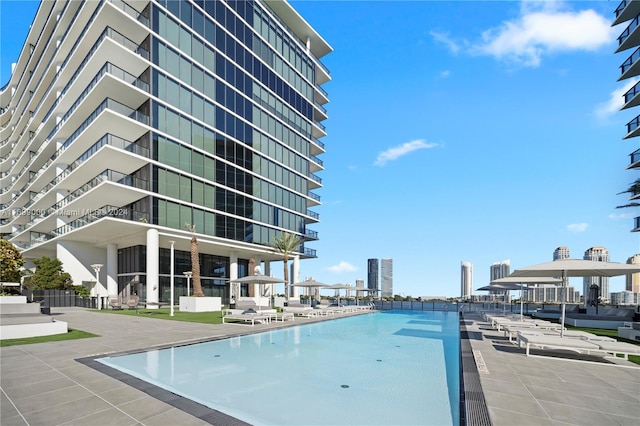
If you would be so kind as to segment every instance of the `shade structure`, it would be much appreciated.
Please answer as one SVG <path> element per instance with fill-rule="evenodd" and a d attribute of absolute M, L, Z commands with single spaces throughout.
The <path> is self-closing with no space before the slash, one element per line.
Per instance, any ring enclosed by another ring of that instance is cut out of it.
<path fill-rule="evenodd" d="M 519 277 L 509 276 L 494 280 L 490 283 L 491 285 L 508 286 L 513 286 L 520 290 L 520 319 L 523 320 L 523 295 L 522 291 L 525 286 L 527 287 L 531 284 L 555 284 L 557 285 L 562 283 L 562 279 L 554 277 Z"/>
<path fill-rule="evenodd" d="M 612 277 L 640 272 L 640 267 L 637 265 L 612 262 L 606 262 L 578 259 L 561 259 L 553 261 L 534 265 L 517 269 L 509 276 L 517 277 L 554 276 L 561 277 L 563 290 L 562 292 L 561 315 L 561 338 L 564 334 L 563 332 L 565 321 L 566 294 L 567 280 L 568 277 L 592 277 L 596 276 L 605 277 Z"/>
<path fill-rule="evenodd" d="M 337 284 L 331 285 L 327 287 L 333 289 L 338 290 L 338 306 L 340 303 L 340 294 L 339 290 L 344 289 L 353 290 L 354 288 L 355 287 L 350 285 L 344 284 L 339 283 Z"/>
<path fill-rule="evenodd" d="M 260 284 L 262 290 L 262 285 L 267 284 L 273 284 L 284 283 L 284 280 L 274 277 L 264 275 L 260 274 L 254 274 L 256 275 L 251 275 L 240 278 L 229 280 L 230 283 L 235 284 L 241 284 L 245 283 L 250 284 Z M 260 310 L 260 305 L 258 305 L 258 306 Z"/>
<path fill-rule="evenodd" d="M 491 284 L 477 289 L 477 291 L 500 291 L 517 290 L 521 288 L 521 287 L 515 284 Z M 506 296 L 503 301 L 503 312 L 507 311 L 506 310 Z"/>
<path fill-rule="evenodd" d="M 330 287 L 329 285 L 321 282 L 319 282 L 313 279 L 309 279 L 304 281 L 292 284 L 290 284 L 294 287 L 297 287 L 306 288 L 310 290 L 313 288 L 321 288 Z"/>

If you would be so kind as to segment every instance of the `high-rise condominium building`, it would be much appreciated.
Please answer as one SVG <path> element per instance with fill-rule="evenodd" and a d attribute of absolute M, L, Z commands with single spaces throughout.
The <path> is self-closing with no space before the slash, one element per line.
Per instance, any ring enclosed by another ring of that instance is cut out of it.
<path fill-rule="evenodd" d="M 640 63 L 637 49 L 640 44 L 640 27 L 638 23 L 640 16 L 640 1 L 634 0 L 622 0 L 615 10 L 613 25 L 624 24 L 620 26 L 621 33 L 618 38 L 618 45 L 616 53 L 623 52 L 626 58 L 620 66 L 620 74 L 618 81 L 634 78 L 640 75 Z M 640 150 L 637 137 L 640 133 L 640 115 L 638 115 L 626 124 L 626 133 L 623 139 L 633 139 L 636 149 L 629 154 L 629 161 L 626 168 L 635 172 L 629 179 L 631 183 L 624 191 L 628 194 L 628 204 L 637 203 L 640 198 L 640 187 L 637 173 L 640 169 Z M 640 82 L 636 82 L 623 96 L 624 100 L 622 110 L 640 105 Z M 640 232 L 640 217 L 635 217 L 632 232 Z"/>
<path fill-rule="evenodd" d="M 609 293 L 609 277 L 583 277 L 583 292 L 585 305 L 590 304 L 589 292 L 592 285 L 598 286 L 599 290 L 599 296 L 602 301 L 609 301 L 610 297 Z M 604 247 L 591 247 L 584 252 L 584 260 L 589 260 L 607 262 L 609 261 L 609 255 L 608 250 Z"/>
<path fill-rule="evenodd" d="M 471 262 L 461 261 L 461 298 L 467 300 L 465 299 L 470 299 L 473 291 L 473 266 Z"/>
<path fill-rule="evenodd" d="M 555 249 L 553 255 L 553 261 L 557 260 L 570 258 L 570 252 L 568 247 L 564 246 L 560 246 Z"/>
<path fill-rule="evenodd" d="M 640 293 L 640 273 L 635 273 L 626 275 L 626 283 L 625 290 L 635 293 Z M 637 254 L 628 258 L 626 263 L 629 264 L 636 264 L 636 265 L 640 264 L 640 254 Z"/>
<path fill-rule="evenodd" d="M 384 258 L 380 260 L 381 284 L 381 295 L 384 297 L 393 297 L 393 260 L 388 258 Z"/>
<path fill-rule="evenodd" d="M 510 273 L 510 260 L 505 260 L 503 261 L 495 262 L 491 265 L 490 270 L 490 281 L 492 281 L 501 278 L 507 277 Z"/>
<path fill-rule="evenodd" d="M 377 296 L 375 291 L 379 290 L 379 259 L 368 259 L 367 278 L 367 288 L 372 290 L 371 294 Z"/>
<path fill-rule="evenodd" d="M 320 196 L 314 191 L 321 187 L 324 145 L 327 93 L 320 86 L 331 78 L 320 59 L 333 49 L 285 0 L 180 0 L 106 0 L 84 1 L 58 0 L 41 2 L 11 76 L 0 92 L 0 234 L 23 250 L 24 258 L 57 257 L 76 283 L 95 281 L 94 264 L 99 271 L 95 293 L 103 296 L 132 291 L 133 282 L 149 303 L 169 299 L 170 258 L 175 256 L 176 296 L 185 293 L 178 288 L 186 282 L 183 272 L 192 270 L 189 250 L 192 235 L 197 237 L 204 294 L 229 299 L 228 279 L 247 275 L 248 259 L 264 264 L 263 273 L 269 273 L 269 263 L 283 258 L 269 246 L 282 232 L 295 234 L 302 241 L 291 257 L 312 259 L 317 253 L 307 245 L 319 238 L 312 226 L 320 220 L 313 208 L 320 204 Z"/>

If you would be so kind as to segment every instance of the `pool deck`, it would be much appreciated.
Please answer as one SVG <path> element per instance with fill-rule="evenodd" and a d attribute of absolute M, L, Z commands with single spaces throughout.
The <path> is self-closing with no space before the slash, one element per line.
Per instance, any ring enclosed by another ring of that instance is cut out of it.
<path fill-rule="evenodd" d="M 574 356 L 563 353 L 562 358 L 549 356 L 550 351 L 532 350 L 533 356 L 527 357 L 522 349 L 518 348 L 499 332 L 495 330 L 477 314 L 465 313 L 463 317 L 478 369 L 480 380 L 492 425 L 590 425 L 599 426 L 640 425 L 640 366 L 621 359 L 604 358 L 595 356 Z"/>
<path fill-rule="evenodd" d="M 269 329 L 314 322 L 318 319 L 297 318 L 294 322 L 288 321 L 254 326 L 233 324 L 213 325 L 156 319 L 145 314 L 130 316 L 99 313 L 81 308 L 53 308 L 56 318 L 68 322 L 69 327 L 101 335 L 93 338 L 6 347 L 0 349 L 0 422 L 3 426 L 20 425 L 182 425 L 203 425 L 211 423 L 183 411 L 119 380 L 103 374 L 75 359 L 263 331 Z M 475 316 L 467 314 L 464 319 L 473 351 L 480 355 L 486 368 L 479 374 L 492 425 L 637 425 L 640 417 L 640 369 L 637 365 L 621 361 L 619 365 L 606 365 L 545 357 L 529 357 Z"/>

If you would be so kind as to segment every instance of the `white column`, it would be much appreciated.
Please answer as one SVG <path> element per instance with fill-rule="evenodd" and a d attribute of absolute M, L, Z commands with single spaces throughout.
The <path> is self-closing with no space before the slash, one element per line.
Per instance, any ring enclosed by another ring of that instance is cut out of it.
<path fill-rule="evenodd" d="M 149 229 L 147 232 L 147 242 L 146 261 L 147 265 L 146 276 L 146 302 L 158 303 L 159 299 L 159 235 L 157 229 Z M 154 306 L 146 306 L 150 309 L 157 309 L 158 305 Z"/>
<path fill-rule="evenodd" d="M 107 293 L 109 296 L 118 294 L 117 271 L 117 245 L 112 243 L 107 245 L 107 259 L 106 263 L 107 281 Z"/>
<path fill-rule="evenodd" d="M 269 276 L 271 276 L 270 266 L 270 262 L 268 261 L 264 261 L 264 275 Z M 269 284 L 265 286 L 267 290 L 267 294 L 268 294 L 270 298 L 271 296 L 275 295 L 274 288 L 275 284 Z"/>
<path fill-rule="evenodd" d="M 236 252 L 231 252 L 229 258 L 230 256 L 230 264 L 229 279 L 234 280 L 238 278 L 238 256 Z M 230 284 L 230 298 L 236 301 L 239 296 L 239 284 Z"/>
<path fill-rule="evenodd" d="M 293 260 L 293 270 L 290 279 L 290 284 L 300 282 L 300 260 L 299 255 L 294 255 Z M 299 298 L 300 296 L 300 288 L 298 287 L 293 287 L 294 294 L 293 297 L 295 298 Z"/>

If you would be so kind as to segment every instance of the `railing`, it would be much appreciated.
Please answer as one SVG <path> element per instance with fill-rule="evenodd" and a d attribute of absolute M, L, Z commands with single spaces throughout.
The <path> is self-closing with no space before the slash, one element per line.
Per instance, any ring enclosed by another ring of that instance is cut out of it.
<path fill-rule="evenodd" d="M 109 109 L 145 124 L 149 124 L 149 116 L 142 113 L 116 101 L 110 98 L 106 98 L 88 117 L 83 123 L 64 143 L 57 151 L 56 155 L 60 155 L 63 151 L 67 149 L 72 142 L 101 114 L 104 110 Z"/>
<path fill-rule="evenodd" d="M 318 176 L 312 173 L 310 173 L 309 176 L 312 180 L 320 184 L 322 183 L 322 179 Z"/>
<path fill-rule="evenodd" d="M 626 0 L 622 0 L 621 2 L 615 10 L 615 16 L 618 17 L 626 7 L 628 3 L 628 1 Z"/>
<path fill-rule="evenodd" d="M 305 229 L 304 236 L 305 234 L 305 237 L 315 240 L 319 239 L 318 238 L 318 232 L 313 230 Z"/>
<path fill-rule="evenodd" d="M 640 161 L 640 149 L 637 150 L 630 154 L 630 160 L 631 158 L 630 164 L 634 164 L 639 161 Z"/>
<path fill-rule="evenodd" d="M 110 3 L 124 11 L 127 14 L 131 16 L 139 22 L 149 28 L 149 18 L 141 13 L 131 6 L 125 2 L 121 0 L 109 0 Z"/>
<path fill-rule="evenodd" d="M 624 94 L 624 101 L 625 105 L 627 103 L 637 95 L 640 90 L 640 81 Z"/>
<path fill-rule="evenodd" d="M 319 214 L 316 212 L 309 210 L 307 210 L 306 213 L 309 216 L 317 220 L 319 220 Z"/>
<path fill-rule="evenodd" d="M 638 117 L 637 115 L 634 119 L 627 123 L 626 128 L 627 126 L 627 133 L 630 133 L 636 129 L 640 124 L 640 114 Z"/>
<path fill-rule="evenodd" d="M 323 161 L 319 158 L 317 156 L 311 155 L 310 157 L 315 163 L 320 165 L 323 166 Z"/>
<path fill-rule="evenodd" d="M 103 207 L 93 210 L 88 214 L 56 229 L 51 232 L 57 236 L 63 235 L 75 229 L 85 226 L 105 217 L 115 217 L 121 219 L 136 221 L 149 221 L 150 217 L 149 213 L 130 210 L 108 205 L 103 206 Z M 126 211 L 128 215 L 126 218 L 122 213 Z"/>
<path fill-rule="evenodd" d="M 635 29 L 638 25 L 640 16 L 636 16 L 631 22 L 628 27 L 624 30 L 618 38 L 618 42 L 619 46 L 623 44 L 623 43 Z"/>
<path fill-rule="evenodd" d="M 304 250 L 304 254 L 311 257 L 317 257 L 316 250 L 314 249 L 306 248 L 305 246 Z"/>
<path fill-rule="evenodd" d="M 634 230 L 640 230 L 640 217 L 635 217 L 634 220 Z"/>
<path fill-rule="evenodd" d="M 632 55 L 620 66 L 621 70 L 621 74 L 623 75 L 630 67 L 634 65 L 636 61 L 640 58 L 640 48 L 637 48 Z"/>
<path fill-rule="evenodd" d="M 308 197 L 318 202 L 320 202 L 321 198 L 320 195 L 317 194 L 310 191 L 309 190 L 307 195 L 310 196 Z"/>

